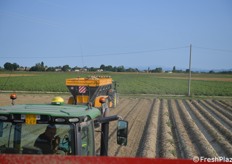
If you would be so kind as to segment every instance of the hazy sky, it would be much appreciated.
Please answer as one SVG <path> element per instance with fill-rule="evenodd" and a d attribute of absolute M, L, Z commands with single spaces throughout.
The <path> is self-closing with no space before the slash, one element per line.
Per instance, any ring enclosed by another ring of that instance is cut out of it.
<path fill-rule="evenodd" d="M 46 66 L 62 66 L 67 64 L 72 67 L 77 66 L 98 67 L 102 64 L 107 65 L 118 66 L 122 65 L 135 68 L 140 66 L 149 67 L 153 69 L 157 67 L 173 67 L 187 69 L 189 62 L 190 44 L 192 44 L 192 68 L 211 69 L 232 69 L 232 0 L 114 0 L 10 0 L 0 0 L 0 66 L 2 67 L 7 62 L 16 63 L 22 66 L 31 66 L 43 61 Z"/>

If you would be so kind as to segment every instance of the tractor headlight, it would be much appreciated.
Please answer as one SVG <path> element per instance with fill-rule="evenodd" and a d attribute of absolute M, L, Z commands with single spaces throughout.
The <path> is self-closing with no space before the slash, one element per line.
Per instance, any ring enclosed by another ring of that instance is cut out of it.
<path fill-rule="evenodd" d="M 71 118 L 70 117 L 69 122 L 74 123 L 75 123 L 79 122 L 79 118 Z"/>
<path fill-rule="evenodd" d="M 60 123 L 65 122 L 65 119 L 63 118 L 56 118 L 55 121 L 56 122 Z"/>

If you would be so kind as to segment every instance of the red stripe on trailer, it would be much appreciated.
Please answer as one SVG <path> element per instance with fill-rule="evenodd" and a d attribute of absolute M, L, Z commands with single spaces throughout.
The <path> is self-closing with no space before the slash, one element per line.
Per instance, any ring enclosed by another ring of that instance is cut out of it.
<path fill-rule="evenodd" d="M 87 90 L 85 86 L 79 86 L 79 93 L 86 93 L 86 89 Z"/>

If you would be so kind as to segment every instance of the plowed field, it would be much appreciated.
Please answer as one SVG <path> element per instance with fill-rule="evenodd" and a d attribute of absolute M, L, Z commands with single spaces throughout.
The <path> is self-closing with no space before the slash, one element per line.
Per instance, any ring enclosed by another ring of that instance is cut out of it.
<path fill-rule="evenodd" d="M 109 156 L 145 157 L 158 158 L 193 158 L 194 156 L 215 157 L 221 156 L 232 158 L 232 99 L 222 100 L 205 99 L 203 100 L 172 99 L 150 98 L 126 98 L 121 97 L 118 106 L 115 108 L 111 109 L 111 115 L 117 114 L 121 116 L 129 122 L 128 146 L 118 146 L 116 143 L 116 121 L 110 123 L 109 142 Z M 16 101 L 17 104 L 26 103 L 48 103 L 55 95 L 24 95 L 19 95 Z M 0 105 L 10 105 L 9 94 L 0 94 Z M 96 149 L 99 154 L 100 135 L 99 132 L 96 136 Z M 63 99 L 67 100 L 67 95 Z"/>
<path fill-rule="evenodd" d="M 193 158 L 194 156 L 215 157 L 221 156 L 226 157 L 232 157 L 232 106 L 231 101 L 219 100 L 190 100 L 146 98 L 128 98 L 124 99 L 121 99 L 119 104 L 116 108 L 111 110 L 111 114 L 116 114 L 120 115 L 129 122 L 129 128 L 128 145 L 125 147 L 116 145 L 115 135 L 115 129 L 116 123 L 110 123 L 114 125 L 110 128 L 109 152 L 109 156 L 126 156 L 133 157 L 138 156 L 156 158 Z"/>

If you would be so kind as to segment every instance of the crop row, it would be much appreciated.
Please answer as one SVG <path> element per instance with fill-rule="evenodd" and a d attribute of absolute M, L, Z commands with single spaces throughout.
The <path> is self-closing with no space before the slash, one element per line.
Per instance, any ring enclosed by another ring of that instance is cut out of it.
<path fill-rule="evenodd" d="M 158 74 L 148 74 L 144 73 L 132 74 L 100 73 L 102 74 L 94 74 L 95 75 L 103 75 L 112 76 L 113 80 L 117 82 L 118 86 L 118 92 L 121 94 L 145 94 L 168 95 L 187 95 L 188 91 L 188 74 L 165 74 L 165 77 Z M 69 92 L 65 84 L 65 80 L 68 78 L 72 78 L 80 76 L 85 77 L 93 74 L 63 73 L 57 73 L 27 73 L 26 76 L 23 73 L 20 77 L 20 74 L 10 74 L 7 76 L 0 76 L 0 90 L 3 91 L 31 91 L 54 92 Z M 230 80 L 232 81 L 232 77 L 230 76 L 226 78 L 224 76 L 220 79 L 217 75 L 215 79 L 214 75 L 209 75 L 204 79 L 199 73 L 199 77 L 195 80 L 193 79 L 191 83 L 191 95 L 216 96 L 232 96 L 232 84 Z"/>

